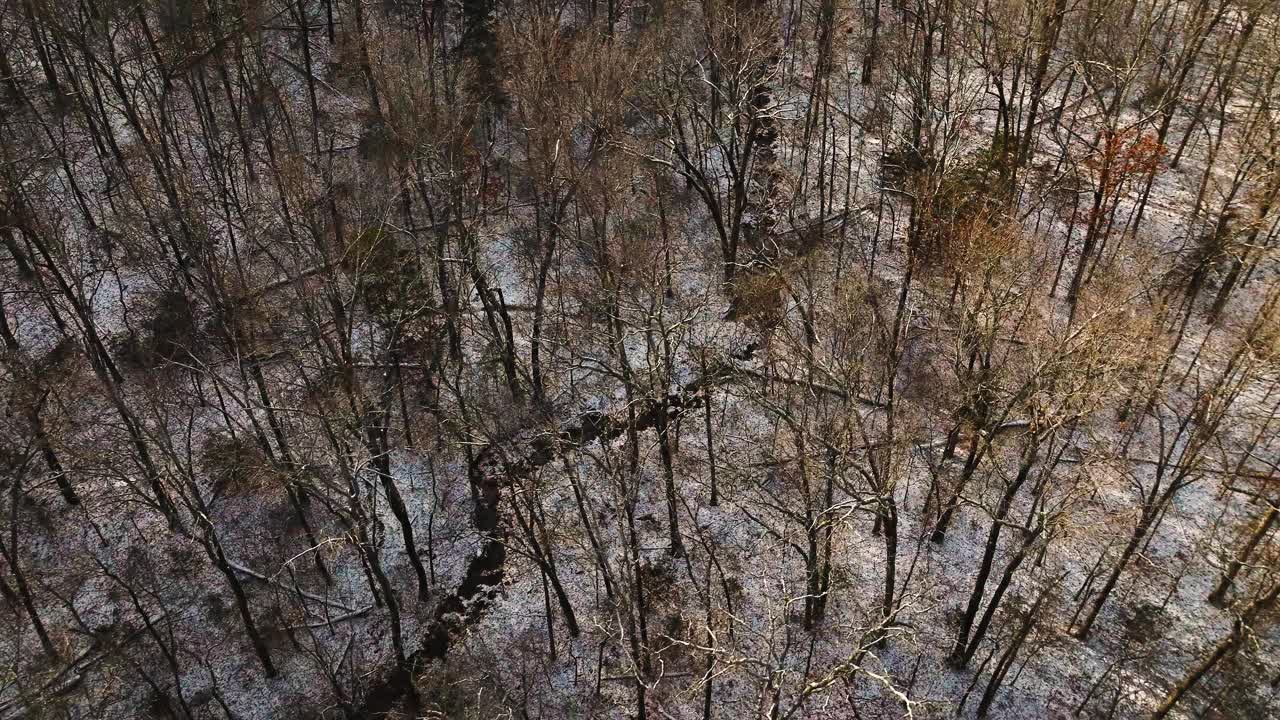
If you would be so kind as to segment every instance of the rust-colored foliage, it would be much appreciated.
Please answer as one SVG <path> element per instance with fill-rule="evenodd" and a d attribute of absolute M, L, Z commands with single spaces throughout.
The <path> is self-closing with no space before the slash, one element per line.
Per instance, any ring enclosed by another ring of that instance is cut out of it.
<path fill-rule="evenodd" d="M 1154 132 L 1143 132 L 1135 128 L 1102 130 L 1100 149 L 1084 161 L 1089 168 L 1099 173 L 1105 196 L 1111 197 L 1134 179 L 1157 173 L 1164 169 L 1164 160 L 1168 149 L 1158 141 Z"/>

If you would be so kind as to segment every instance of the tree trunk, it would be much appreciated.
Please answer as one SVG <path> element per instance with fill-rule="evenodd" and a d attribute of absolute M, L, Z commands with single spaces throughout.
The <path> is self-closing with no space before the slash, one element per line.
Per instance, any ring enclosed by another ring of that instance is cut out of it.
<path fill-rule="evenodd" d="M 1280 597 L 1280 583 L 1274 583 L 1268 592 L 1252 601 L 1234 620 L 1229 634 L 1221 639 L 1205 657 L 1190 668 L 1187 674 L 1178 682 L 1152 715 L 1152 720 L 1163 720 L 1184 696 L 1189 691 L 1224 658 L 1238 649 L 1243 643 L 1253 622 L 1263 613 L 1271 609 Z"/>
<path fill-rule="evenodd" d="M 1038 453 L 1038 443 L 1032 439 L 1032 444 L 1024 451 L 1018 474 L 1002 495 L 992 518 L 984 551 L 965 613 L 962 617 L 952 656 L 952 660 L 964 665 L 974 654 L 969 649 L 969 634 L 985 594 L 987 581 L 991 571 L 1003 526 L 1015 497 L 1029 475 Z M 975 648 L 982 637 L 978 636 L 973 644 Z M 993 598 L 991 605 L 997 603 L 997 598 Z"/>
<path fill-rule="evenodd" d="M 1263 539 L 1270 531 L 1280 517 L 1280 509 L 1274 504 L 1270 504 L 1267 512 L 1255 525 L 1247 540 L 1241 547 L 1222 574 L 1217 584 L 1208 597 L 1209 602 L 1220 607 L 1224 603 L 1226 595 L 1239 573 Z"/>

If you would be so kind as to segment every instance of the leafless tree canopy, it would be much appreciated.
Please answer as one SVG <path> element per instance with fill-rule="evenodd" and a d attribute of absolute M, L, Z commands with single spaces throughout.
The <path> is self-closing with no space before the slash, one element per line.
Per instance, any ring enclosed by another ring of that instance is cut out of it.
<path fill-rule="evenodd" d="M 1280 442 L 1280 6 L 1259 0 L 0 0 L 0 719 L 627 718 L 662 720 L 849 718 L 1259 718 L 1280 716 Z"/>

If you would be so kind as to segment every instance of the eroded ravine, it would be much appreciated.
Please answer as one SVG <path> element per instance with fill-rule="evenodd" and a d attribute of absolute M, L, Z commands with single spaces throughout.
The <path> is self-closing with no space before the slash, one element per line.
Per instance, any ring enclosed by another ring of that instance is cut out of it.
<path fill-rule="evenodd" d="M 609 441 L 628 433 L 631 415 L 624 409 L 612 412 L 590 411 L 579 415 L 555 432 L 528 433 L 502 445 L 488 444 L 475 455 L 467 472 L 475 490 L 474 529 L 484 540 L 481 550 L 469 563 L 461 584 L 436 607 L 429 629 L 404 666 L 389 669 L 367 692 L 364 705 L 353 716 L 360 718 L 384 718 L 403 703 L 417 703 L 413 679 L 418 669 L 448 656 L 453 641 L 482 618 L 500 590 L 505 571 L 507 530 L 501 512 L 501 484 L 528 478 L 540 468 L 569 452 L 597 441 Z M 709 389 L 734 375 L 730 366 L 721 366 L 662 399 L 648 398 L 640 402 L 633 419 L 636 432 L 655 428 L 665 411 L 670 422 L 687 410 L 701 408 Z M 750 346 L 745 353 L 734 357 L 748 358 L 755 346 Z"/>

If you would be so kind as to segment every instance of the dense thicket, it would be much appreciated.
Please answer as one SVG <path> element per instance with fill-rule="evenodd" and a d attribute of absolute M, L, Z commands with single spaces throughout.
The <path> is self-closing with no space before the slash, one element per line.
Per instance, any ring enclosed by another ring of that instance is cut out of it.
<path fill-rule="evenodd" d="M 1280 188 L 1280 13 L 1266 0 L 606 0 L 104 0 L 3 0 L 0 20 L 0 718 L 633 717 L 637 718 L 1264 717 L 1279 714 L 1279 524 L 1280 296 L 1275 253 Z"/>

